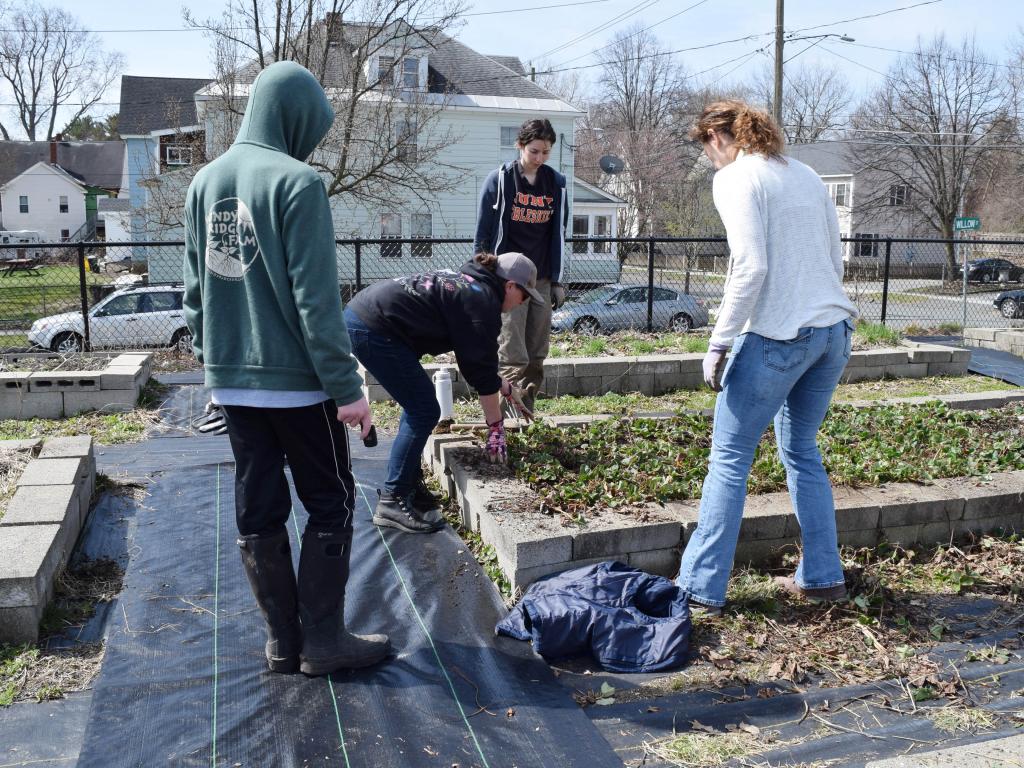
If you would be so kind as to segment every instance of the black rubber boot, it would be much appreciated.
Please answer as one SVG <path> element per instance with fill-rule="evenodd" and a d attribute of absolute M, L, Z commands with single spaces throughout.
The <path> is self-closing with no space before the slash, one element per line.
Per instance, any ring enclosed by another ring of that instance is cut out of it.
<path fill-rule="evenodd" d="M 292 674 L 298 669 L 301 644 L 301 634 L 297 606 L 297 594 L 295 573 L 292 564 L 288 535 L 286 529 L 272 536 L 245 536 L 238 539 L 243 567 L 256 600 L 266 622 L 267 639 L 265 653 L 270 671 Z"/>
<path fill-rule="evenodd" d="M 349 571 L 351 531 L 313 531 L 307 528 L 303 536 L 298 583 L 300 616 L 303 634 L 300 669 L 304 674 L 312 676 L 324 675 L 338 670 L 365 667 L 378 663 L 391 653 L 390 640 L 386 634 L 360 635 L 347 632 L 344 617 L 345 592 Z"/>
<path fill-rule="evenodd" d="M 378 490 L 379 498 L 372 519 L 373 523 L 378 526 L 395 528 L 408 533 L 432 533 L 444 527 L 445 521 L 438 506 L 426 510 L 418 508 L 414 502 L 415 492 L 402 496 L 385 491 Z"/>

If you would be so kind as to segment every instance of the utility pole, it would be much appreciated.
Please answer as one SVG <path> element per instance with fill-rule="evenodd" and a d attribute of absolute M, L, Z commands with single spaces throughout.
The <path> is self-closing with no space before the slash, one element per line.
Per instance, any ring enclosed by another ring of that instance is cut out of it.
<path fill-rule="evenodd" d="M 784 0 L 776 0 L 775 56 L 774 67 L 774 82 L 773 115 L 775 120 L 781 128 L 782 124 L 783 63 L 784 41 Z"/>

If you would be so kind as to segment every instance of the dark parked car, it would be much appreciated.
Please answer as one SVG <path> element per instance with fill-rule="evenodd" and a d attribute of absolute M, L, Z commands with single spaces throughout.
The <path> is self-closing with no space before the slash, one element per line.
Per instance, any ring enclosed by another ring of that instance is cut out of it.
<path fill-rule="evenodd" d="M 967 262 L 968 274 L 968 281 L 985 283 L 1000 282 L 1024 282 L 1024 267 L 1019 266 L 1006 259 L 998 258 L 987 258 Z M 960 267 L 960 274 L 963 275 L 963 267 Z"/>
<path fill-rule="evenodd" d="M 994 300 L 994 305 L 1003 317 L 1009 319 L 1019 318 L 1024 316 L 1024 290 L 1018 289 L 999 293 Z"/>

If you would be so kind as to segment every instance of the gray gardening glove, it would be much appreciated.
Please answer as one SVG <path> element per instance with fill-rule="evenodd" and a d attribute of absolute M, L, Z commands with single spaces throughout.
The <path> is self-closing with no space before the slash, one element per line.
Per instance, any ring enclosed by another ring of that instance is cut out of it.
<path fill-rule="evenodd" d="M 552 308 L 555 310 L 559 309 L 566 301 L 566 291 L 563 285 L 556 283 L 551 285 L 551 298 Z"/>

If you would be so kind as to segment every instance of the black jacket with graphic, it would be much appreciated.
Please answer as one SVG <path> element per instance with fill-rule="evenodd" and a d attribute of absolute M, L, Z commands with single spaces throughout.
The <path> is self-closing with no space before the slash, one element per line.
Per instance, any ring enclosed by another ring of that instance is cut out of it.
<path fill-rule="evenodd" d="M 458 272 L 439 270 L 377 282 L 362 290 L 347 305 L 373 332 L 393 338 L 405 344 L 419 356 L 454 352 L 459 369 L 469 385 L 480 395 L 489 395 L 499 391 L 501 380 L 498 373 L 498 339 L 502 325 L 501 314 L 505 280 L 472 262 L 466 262 Z"/>

